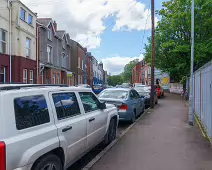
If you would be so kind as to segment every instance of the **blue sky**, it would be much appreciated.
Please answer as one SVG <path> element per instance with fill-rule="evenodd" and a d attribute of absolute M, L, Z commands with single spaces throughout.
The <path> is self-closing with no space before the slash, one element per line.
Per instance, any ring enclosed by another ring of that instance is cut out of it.
<path fill-rule="evenodd" d="M 151 30 L 149 29 L 145 31 L 144 30 L 140 31 L 135 30 L 128 32 L 130 31 L 120 31 L 116 32 L 112 31 L 112 28 L 106 30 L 102 36 L 102 40 L 101 45 L 98 49 L 90 50 L 95 56 L 98 60 L 101 60 L 106 57 L 110 57 L 115 55 L 126 56 L 124 57 L 131 56 L 139 56 L 141 52 L 142 53 L 145 51 L 142 47 L 142 40 L 143 42 L 143 48 L 145 43 L 147 43 L 147 37 L 151 36 Z M 156 10 L 161 9 L 163 0 L 156 0 L 155 5 Z M 109 19 L 105 22 L 107 26 L 108 25 L 109 25 L 115 21 L 113 19 Z M 149 1 L 151 0 L 145 0 L 141 2 L 144 2 L 147 7 L 149 7 Z M 148 20 L 151 20 L 150 16 Z"/>
<path fill-rule="evenodd" d="M 102 61 L 104 65 L 104 69 L 108 71 L 108 73 L 114 74 L 118 74 L 122 72 L 125 64 L 136 58 L 142 59 L 143 48 L 145 43 L 147 43 L 147 39 L 151 34 L 151 27 L 150 4 L 151 0 L 78 0 L 35 0 L 20 0 L 34 12 L 38 13 L 38 18 L 51 18 L 57 22 L 58 28 L 60 30 L 64 30 L 69 34 L 71 38 L 80 43 L 83 47 L 87 47 L 92 54 L 99 62 Z M 161 9 L 163 1 L 168 1 L 166 0 L 155 0 L 155 10 Z M 160 18 L 156 15 L 155 19 L 156 23 Z"/>
<path fill-rule="evenodd" d="M 98 61 L 102 61 L 106 58 L 108 59 L 114 57 L 121 56 L 122 59 L 127 58 L 127 61 L 129 61 L 128 57 L 132 58 L 133 59 L 138 57 L 145 52 L 144 47 L 145 43 L 147 43 L 147 38 L 152 35 L 151 34 L 151 29 L 144 30 L 138 31 L 139 30 L 125 31 L 119 31 L 115 32 L 111 30 L 113 29 L 112 28 L 108 29 L 103 33 L 102 37 L 101 46 L 96 49 L 90 50 L 95 57 L 96 57 Z M 122 68 L 118 68 L 116 69 L 114 65 L 114 69 L 109 68 L 111 69 L 108 71 L 112 74 L 118 74 L 123 71 L 123 66 Z M 156 10 L 158 10 L 162 8 L 162 2 L 165 0 L 156 0 L 155 5 Z M 114 22 L 114 18 L 111 18 L 105 21 L 106 25 L 109 25 Z M 149 1 L 145 0 L 141 2 L 145 3 L 146 7 L 149 7 Z M 150 21 L 151 19 L 151 15 L 148 19 Z M 112 64 L 110 61 L 110 65 Z"/>

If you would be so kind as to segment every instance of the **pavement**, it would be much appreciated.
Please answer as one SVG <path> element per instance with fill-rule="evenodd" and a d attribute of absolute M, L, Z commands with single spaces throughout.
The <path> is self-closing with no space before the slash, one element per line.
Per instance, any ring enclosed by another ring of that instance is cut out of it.
<path fill-rule="evenodd" d="M 183 99 L 178 95 L 166 94 L 165 98 L 159 100 L 159 104 L 141 119 L 137 123 L 134 127 L 130 129 L 128 133 L 110 150 L 90 169 L 93 170 L 166 170 L 212 170 L 212 149 L 210 148 L 210 144 L 202 135 L 197 126 L 191 127 L 187 124 L 188 110 Z"/>

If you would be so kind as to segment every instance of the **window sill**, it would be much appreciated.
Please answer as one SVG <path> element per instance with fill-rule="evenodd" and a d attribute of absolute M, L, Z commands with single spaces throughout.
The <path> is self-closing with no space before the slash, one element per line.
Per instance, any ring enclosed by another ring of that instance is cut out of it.
<path fill-rule="evenodd" d="M 27 21 L 21 18 L 19 19 L 21 20 L 33 28 L 35 27 L 33 25 L 28 23 Z"/>

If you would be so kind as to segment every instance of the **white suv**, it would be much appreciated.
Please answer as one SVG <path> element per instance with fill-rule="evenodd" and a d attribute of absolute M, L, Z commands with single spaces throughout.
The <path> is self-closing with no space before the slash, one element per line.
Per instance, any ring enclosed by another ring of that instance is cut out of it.
<path fill-rule="evenodd" d="M 102 141 L 106 144 L 108 144 L 116 138 L 116 134 L 118 122 L 118 115 L 116 107 L 112 105 L 106 105 L 100 102 L 91 89 L 75 87 L 50 87 L 42 85 L 0 85 L 0 170 L 60 170 L 68 168 L 72 164 Z"/>

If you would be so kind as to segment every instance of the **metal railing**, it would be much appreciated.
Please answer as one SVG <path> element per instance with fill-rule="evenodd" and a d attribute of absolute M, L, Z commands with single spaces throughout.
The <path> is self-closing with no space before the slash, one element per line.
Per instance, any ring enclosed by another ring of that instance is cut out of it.
<path fill-rule="evenodd" d="M 194 75 L 194 109 L 195 113 L 198 117 L 204 127 L 206 131 L 208 136 L 212 139 L 212 59 L 210 62 L 206 64 L 195 72 Z"/>

